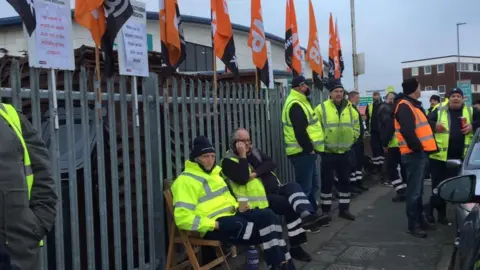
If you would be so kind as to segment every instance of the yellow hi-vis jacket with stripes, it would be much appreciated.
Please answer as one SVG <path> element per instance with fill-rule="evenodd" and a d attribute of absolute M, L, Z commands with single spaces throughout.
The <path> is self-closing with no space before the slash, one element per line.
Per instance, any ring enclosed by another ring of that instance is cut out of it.
<path fill-rule="evenodd" d="M 337 108 L 331 99 L 328 99 L 315 108 L 315 112 L 317 116 L 322 122 L 322 126 L 324 130 L 325 138 L 325 153 L 334 153 L 341 154 L 347 152 L 358 138 L 360 134 L 360 120 L 357 112 L 351 107 L 353 106 L 349 100 L 347 104 L 340 114 Z"/>
<path fill-rule="evenodd" d="M 185 170 L 177 178 L 173 183 L 171 189 L 173 197 L 175 223 L 179 229 L 199 232 L 203 236 L 206 232 L 215 230 L 215 220 L 221 217 L 234 215 L 238 207 L 238 203 L 231 193 L 225 181 L 221 175 L 221 168 L 217 165 L 210 173 L 206 173 L 197 163 L 187 160 L 185 163 Z"/>
<path fill-rule="evenodd" d="M 246 185 L 241 185 L 234 182 L 228 179 L 224 175 L 224 178 L 228 181 L 233 193 L 238 198 L 236 199 L 244 198 L 248 199 L 248 203 L 251 209 L 257 208 L 261 209 L 268 208 L 269 206 L 264 186 L 260 178 L 255 178 L 248 181 Z M 240 161 L 231 151 L 228 151 L 224 159 L 229 159 L 237 163 Z M 249 163 L 249 173 L 252 173 L 252 167 Z"/>
<path fill-rule="evenodd" d="M 7 121 L 14 131 L 20 141 L 23 148 L 24 156 L 24 164 L 26 179 L 28 190 L 28 197 L 30 200 L 31 192 L 34 180 L 33 172 L 32 170 L 30 156 L 24 139 L 22 133 L 22 128 L 20 118 L 17 111 L 12 105 L 8 104 L 0 103 L 0 115 Z M 40 241 L 40 246 L 43 246 L 43 241 Z"/>
<path fill-rule="evenodd" d="M 286 100 L 282 112 L 282 118 L 284 138 L 286 154 L 288 156 L 300 153 L 304 150 L 302 148 L 298 143 L 296 139 L 292 123 L 296 119 L 290 119 L 289 114 L 291 106 L 296 103 L 300 105 L 304 112 L 308 120 L 309 124 L 306 130 L 316 152 L 323 152 L 324 148 L 324 136 L 321 124 L 318 120 L 311 105 L 306 96 L 293 89 L 291 89 L 290 93 Z"/>

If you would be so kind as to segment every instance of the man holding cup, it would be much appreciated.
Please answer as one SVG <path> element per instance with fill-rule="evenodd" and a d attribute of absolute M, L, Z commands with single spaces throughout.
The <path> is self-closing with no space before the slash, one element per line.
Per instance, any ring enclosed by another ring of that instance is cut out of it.
<path fill-rule="evenodd" d="M 241 206 L 231 194 L 227 185 L 220 173 L 222 169 L 215 164 L 216 160 L 215 149 L 206 137 L 200 136 L 195 139 L 189 160 L 185 161 L 185 169 L 172 184 L 171 190 L 173 197 L 175 223 L 179 229 L 198 232 L 206 239 L 215 240 L 235 245 L 262 245 L 266 263 L 273 269 L 280 269 L 291 270 L 296 269 L 292 261 L 285 242 L 282 236 L 282 229 L 279 218 L 269 209 L 251 209 L 246 201 L 242 201 Z"/>
<path fill-rule="evenodd" d="M 439 183 L 446 179 L 457 175 L 459 170 L 455 168 L 451 169 L 446 166 L 447 159 L 456 159 L 463 160 L 467 150 L 472 140 L 473 132 L 479 127 L 480 123 L 479 113 L 471 107 L 464 104 L 464 98 L 463 91 L 458 88 L 454 88 L 449 95 L 448 104 L 443 106 L 439 106 L 437 110 L 433 110 L 428 116 L 428 120 L 435 123 L 435 129 L 434 134 L 439 151 L 430 155 L 430 169 L 432 177 L 432 189 L 436 188 Z M 430 198 L 429 209 L 427 209 L 426 217 L 429 222 L 435 222 L 434 214 L 434 210 L 437 209 L 437 221 L 442 224 L 448 224 L 448 220 L 446 216 L 446 202 L 437 195 L 432 194 Z"/>

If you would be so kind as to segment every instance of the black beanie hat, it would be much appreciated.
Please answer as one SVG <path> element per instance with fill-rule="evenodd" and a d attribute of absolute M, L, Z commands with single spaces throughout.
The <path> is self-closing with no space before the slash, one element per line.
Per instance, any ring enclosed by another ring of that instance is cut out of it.
<path fill-rule="evenodd" d="M 305 84 L 305 77 L 300 75 L 300 76 L 295 77 L 291 82 L 291 87 L 294 88 L 295 88 L 303 84 Z"/>
<path fill-rule="evenodd" d="M 403 92 L 406 95 L 408 95 L 416 91 L 419 85 L 418 81 L 414 78 L 407 78 L 409 79 L 405 79 L 402 84 Z"/>
<path fill-rule="evenodd" d="M 200 137 L 195 138 L 193 143 L 193 147 L 190 154 L 190 160 L 192 160 L 192 161 L 196 158 L 204 154 L 209 153 L 215 153 L 215 150 L 210 142 L 207 137 L 203 136 L 198 136 Z"/>
<path fill-rule="evenodd" d="M 337 81 L 332 82 L 331 87 L 329 89 L 330 93 L 331 92 L 335 89 L 340 88 L 344 90 L 344 88 L 340 80 L 335 80 Z"/>
<path fill-rule="evenodd" d="M 434 100 L 440 103 L 440 96 L 436 95 L 432 95 L 429 100 L 430 101 Z"/>
<path fill-rule="evenodd" d="M 463 91 L 459 88 L 455 88 L 451 90 L 448 96 L 450 97 L 452 94 L 460 94 L 463 98 L 464 96 L 464 95 Z"/>

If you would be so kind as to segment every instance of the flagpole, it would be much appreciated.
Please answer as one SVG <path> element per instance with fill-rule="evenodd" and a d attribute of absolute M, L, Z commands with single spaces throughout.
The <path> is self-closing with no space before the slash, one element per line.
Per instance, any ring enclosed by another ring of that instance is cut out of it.
<path fill-rule="evenodd" d="M 94 84 L 97 91 L 97 102 L 98 115 L 100 121 L 102 119 L 101 100 L 101 83 L 100 64 L 100 54 L 99 50 L 97 46 L 95 46 L 95 52 L 96 70 L 97 80 L 95 84 Z"/>
<path fill-rule="evenodd" d="M 54 117 L 54 127 L 57 131 L 59 129 L 58 110 L 58 108 L 56 88 L 57 87 L 55 70 L 52 68 L 50 69 L 50 73 L 52 84 L 52 97 L 53 101 Z"/>
<path fill-rule="evenodd" d="M 218 110 L 217 109 L 218 100 L 217 99 L 217 72 L 216 57 L 214 52 L 213 57 L 213 67 L 214 71 L 213 84 L 213 89 L 214 107 L 214 113 L 217 113 Z M 213 49 L 214 51 L 214 48 Z"/>
<path fill-rule="evenodd" d="M 258 75 L 258 71 L 255 66 L 254 70 L 255 68 L 255 84 L 256 98 L 256 102 L 258 106 L 259 103 L 259 88 Z"/>
<path fill-rule="evenodd" d="M 135 112 L 135 121 L 136 127 L 139 127 L 139 121 L 138 104 L 137 82 L 137 78 L 136 76 L 132 76 L 133 83 L 132 90 L 133 99 Z"/>

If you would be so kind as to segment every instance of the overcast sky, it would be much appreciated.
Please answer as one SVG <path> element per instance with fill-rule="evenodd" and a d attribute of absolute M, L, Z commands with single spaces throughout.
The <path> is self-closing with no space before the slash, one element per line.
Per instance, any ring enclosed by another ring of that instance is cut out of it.
<path fill-rule="evenodd" d="M 360 90 L 373 89 L 382 89 L 392 84 L 398 92 L 402 80 L 401 69 L 401 61 L 457 54 L 456 23 L 466 21 L 467 25 L 461 26 L 460 35 L 461 55 L 480 56 L 480 0 L 356 0 L 357 52 L 364 52 L 366 61 L 366 74 L 359 76 L 359 82 Z M 352 60 L 351 54 L 352 50 L 350 15 L 350 0 L 313 0 L 317 20 L 317 24 L 322 52 L 324 59 L 328 58 L 328 27 L 329 11 L 337 18 L 346 68 L 343 81 L 346 88 L 353 89 Z M 262 0 L 265 31 L 284 38 L 285 24 L 285 6 L 286 0 Z M 248 26 L 250 22 L 250 0 L 227 0 L 232 22 Z M 306 47 L 308 40 L 308 0 L 295 0 L 295 4 L 299 29 L 301 45 Z M 209 6 L 210 0 L 179 0 L 181 14 L 209 17 Z M 6 1 L 0 1 L 0 17 L 16 16 L 16 14 Z M 158 0 L 146 0 L 148 11 L 158 11 Z"/>

